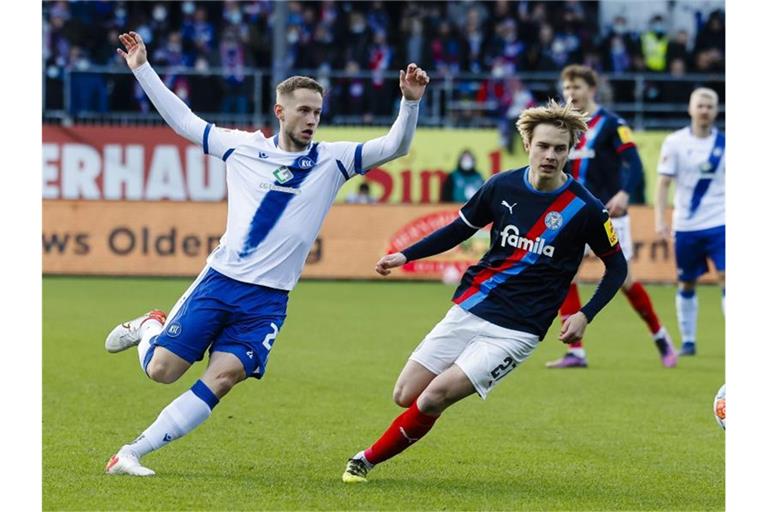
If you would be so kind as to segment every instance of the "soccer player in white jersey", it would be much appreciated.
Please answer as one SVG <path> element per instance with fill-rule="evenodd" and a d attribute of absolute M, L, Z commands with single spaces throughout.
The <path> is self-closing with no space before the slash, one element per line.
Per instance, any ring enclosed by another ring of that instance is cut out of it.
<path fill-rule="evenodd" d="M 663 143 L 659 164 L 655 208 L 655 221 L 657 234 L 661 237 L 670 237 L 670 230 L 664 217 L 671 181 L 676 180 L 674 202 L 673 225 L 678 283 L 676 302 L 677 315 L 683 343 L 679 355 L 691 356 L 696 354 L 696 329 L 698 306 L 695 287 L 698 278 L 708 271 L 707 259 L 711 260 L 717 272 L 722 291 L 723 313 L 725 296 L 725 135 L 714 126 L 718 111 L 718 95 L 713 89 L 697 88 L 691 95 L 689 104 L 690 126 L 679 130 L 668 136 Z"/>
<path fill-rule="evenodd" d="M 167 316 L 157 309 L 114 328 L 105 341 L 108 352 L 118 352 L 137 345 L 140 365 L 149 378 L 160 383 L 173 383 L 209 351 L 208 367 L 193 386 L 167 406 L 146 430 L 111 457 L 106 466 L 106 473 L 146 476 L 155 474 L 139 462 L 141 457 L 190 432 L 208 418 L 216 404 L 233 386 L 249 377 L 261 378 L 265 372 L 269 354 L 285 318 L 288 293 L 296 283 L 322 223 L 341 186 L 354 175 L 407 154 L 416 128 L 419 102 L 430 79 L 415 63 L 400 72 L 400 86 L 403 96 L 397 118 L 386 135 L 363 143 L 344 142 L 326 143 L 313 141 L 322 110 L 323 88 L 309 77 L 293 76 L 278 85 L 274 112 L 279 121 L 279 133 L 267 139 L 261 131 L 249 132 L 219 128 L 199 118 L 165 86 L 148 62 L 145 46 L 139 34 L 132 32 L 119 36 L 126 50 L 117 49 L 164 120 L 180 135 L 201 146 L 204 152 L 222 159 L 227 167 L 228 207 L 226 231 L 218 247 L 210 254 L 204 269 Z"/>

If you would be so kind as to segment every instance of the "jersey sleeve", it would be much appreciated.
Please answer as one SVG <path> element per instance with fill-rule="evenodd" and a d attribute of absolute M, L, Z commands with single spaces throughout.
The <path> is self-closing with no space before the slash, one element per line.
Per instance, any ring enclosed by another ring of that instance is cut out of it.
<path fill-rule="evenodd" d="M 363 143 L 351 142 L 328 142 L 325 143 L 332 153 L 336 161 L 336 165 L 343 177 L 348 180 L 357 174 L 362 175 L 367 171 L 362 168 L 362 151 Z"/>
<path fill-rule="evenodd" d="M 669 176 L 676 176 L 677 172 L 677 153 L 671 136 L 668 136 L 664 141 L 662 146 L 657 169 L 658 174 Z"/>
<path fill-rule="evenodd" d="M 596 203 L 588 209 L 588 217 L 586 225 L 586 242 L 596 256 L 602 258 L 621 250 L 617 236 L 607 210 L 600 203 Z"/>
<path fill-rule="evenodd" d="M 262 132 L 258 131 L 254 133 L 240 130 L 222 128 L 216 127 L 214 124 L 208 123 L 204 130 L 201 143 L 203 150 L 206 155 L 212 155 L 225 161 L 237 146 L 252 140 Z"/>
<path fill-rule="evenodd" d="M 493 221 L 492 200 L 495 181 L 492 177 L 463 205 L 459 211 L 460 218 L 470 227 L 476 229 L 480 229 Z"/>
<path fill-rule="evenodd" d="M 619 118 L 616 121 L 616 125 L 613 137 L 613 145 L 617 154 L 622 162 L 622 181 L 621 188 L 631 195 L 643 179 L 643 167 L 641 159 L 632 135 L 631 129 L 623 119 Z"/>
<path fill-rule="evenodd" d="M 400 104 L 400 109 L 397 117 L 386 135 L 362 143 L 348 142 L 327 143 L 337 153 L 337 165 L 347 180 L 356 174 L 363 175 L 370 169 L 388 162 L 407 154 L 413 139 L 418 118 L 419 100 L 407 100 L 403 98 Z"/>

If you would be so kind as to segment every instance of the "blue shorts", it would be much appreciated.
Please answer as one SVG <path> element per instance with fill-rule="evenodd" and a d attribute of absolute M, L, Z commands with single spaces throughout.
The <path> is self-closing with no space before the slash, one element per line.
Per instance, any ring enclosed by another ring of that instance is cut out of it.
<path fill-rule="evenodd" d="M 675 253 L 678 277 L 678 281 L 693 282 L 708 271 L 707 259 L 712 260 L 717 271 L 725 272 L 725 244 L 726 240 L 725 225 L 698 231 L 685 231 L 675 232 Z"/>
<path fill-rule="evenodd" d="M 202 360 L 206 351 L 231 353 L 239 358 L 244 367 L 246 376 L 260 378 L 264 375 L 269 355 L 280 328 L 285 320 L 289 292 L 238 281 L 225 276 L 211 268 L 206 268 L 177 303 L 168 318 L 163 330 L 154 341 L 152 345 L 163 347 L 190 363 Z"/>

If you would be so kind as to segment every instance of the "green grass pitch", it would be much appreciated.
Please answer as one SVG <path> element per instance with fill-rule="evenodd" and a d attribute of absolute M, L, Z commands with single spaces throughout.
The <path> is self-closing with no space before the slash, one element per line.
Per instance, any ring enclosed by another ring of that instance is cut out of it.
<path fill-rule="evenodd" d="M 154 307 L 169 308 L 191 281 L 186 279 L 44 278 L 43 282 L 43 506 L 45 510 L 573 510 L 722 510 L 724 506 L 724 435 L 712 417 L 712 399 L 724 379 L 724 325 L 718 288 L 700 288 L 699 354 L 671 370 L 662 368 L 645 327 L 620 293 L 586 331 L 590 369 L 557 371 L 543 369 L 544 362 L 564 352 L 554 327 L 530 359 L 509 375 L 484 401 L 472 396 L 447 411 L 427 437 L 399 456 L 374 469 L 367 485 L 345 486 L 340 479 L 346 459 L 373 441 L 400 411 L 390 400 L 393 383 L 411 350 L 449 308 L 452 289 L 442 284 L 351 282 L 301 282 L 291 296 L 288 319 L 276 343 L 265 380 L 241 383 L 218 405 L 211 418 L 196 431 L 142 460 L 158 474 L 152 478 L 110 477 L 102 472 L 108 457 L 152 422 L 160 410 L 195 381 L 203 369 L 200 363 L 176 384 L 162 385 L 150 381 L 141 373 L 134 350 L 112 355 L 103 350 L 103 339 L 114 324 Z M 679 343 L 674 312 L 674 287 L 648 286 L 658 312 Z M 582 299 L 594 289 L 582 286 Z"/>

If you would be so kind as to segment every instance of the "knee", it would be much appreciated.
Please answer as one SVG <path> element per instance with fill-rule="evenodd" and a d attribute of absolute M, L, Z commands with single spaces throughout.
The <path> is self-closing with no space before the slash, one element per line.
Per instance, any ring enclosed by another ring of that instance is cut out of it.
<path fill-rule="evenodd" d="M 393 392 L 393 400 L 397 405 L 401 407 L 406 408 L 410 407 L 414 400 L 414 398 L 411 394 L 406 392 L 405 386 L 397 385 Z"/>
<path fill-rule="evenodd" d="M 695 291 L 696 285 L 696 283 L 692 281 L 680 281 L 678 284 L 678 288 L 680 291 L 689 292 Z"/>
<path fill-rule="evenodd" d="M 450 404 L 448 397 L 448 389 L 441 387 L 432 387 L 426 389 L 418 398 L 418 407 L 421 412 L 425 414 L 441 414 Z"/>
<path fill-rule="evenodd" d="M 153 357 L 147 367 L 146 372 L 150 379 L 159 383 L 168 384 L 175 382 L 182 375 L 177 371 L 168 363 Z"/>

